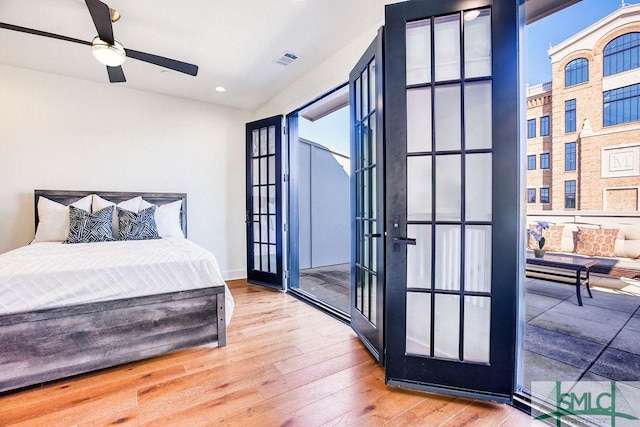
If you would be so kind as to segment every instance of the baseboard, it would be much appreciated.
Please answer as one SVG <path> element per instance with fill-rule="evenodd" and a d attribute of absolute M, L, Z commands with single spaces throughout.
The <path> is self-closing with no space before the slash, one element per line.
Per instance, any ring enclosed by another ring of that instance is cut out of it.
<path fill-rule="evenodd" d="M 242 279 L 246 278 L 247 276 L 246 270 L 242 269 L 243 270 L 230 270 L 222 272 L 222 276 L 225 281 L 227 280 L 231 280 Z"/>

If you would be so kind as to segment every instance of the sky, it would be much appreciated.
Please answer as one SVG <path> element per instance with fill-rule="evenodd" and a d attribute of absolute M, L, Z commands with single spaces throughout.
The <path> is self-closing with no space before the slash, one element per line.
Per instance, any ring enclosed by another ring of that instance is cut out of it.
<path fill-rule="evenodd" d="M 613 12 L 621 6 L 621 0 L 582 0 L 576 4 L 527 26 L 525 30 L 527 83 L 531 85 L 547 82 L 551 80 L 551 66 L 548 54 L 549 47 L 558 44 Z M 312 123 L 300 120 L 300 136 L 322 144 L 337 152 L 349 155 L 349 126 L 348 107 L 341 111 Z M 625 4 L 638 4 L 640 0 L 625 0 Z"/>
<path fill-rule="evenodd" d="M 527 83 L 531 85 L 547 82 L 551 80 L 551 66 L 548 54 L 549 47 L 557 45 L 568 38 L 598 21 L 618 9 L 621 5 L 621 0 L 583 0 L 578 3 L 552 15 L 542 19 L 527 26 L 525 31 L 526 43 L 526 55 Z M 626 0 L 625 4 L 638 4 L 640 0 Z"/>

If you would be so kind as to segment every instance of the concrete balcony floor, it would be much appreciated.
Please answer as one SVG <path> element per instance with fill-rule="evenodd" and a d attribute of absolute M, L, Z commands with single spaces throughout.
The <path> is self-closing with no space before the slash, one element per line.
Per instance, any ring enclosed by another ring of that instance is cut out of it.
<path fill-rule="evenodd" d="M 532 381 L 605 381 L 609 380 L 624 381 L 640 381 L 640 281 L 629 279 L 620 279 L 608 276 L 592 275 L 591 284 L 593 298 L 589 298 L 586 289 L 582 289 L 583 306 L 578 306 L 574 286 L 537 279 L 527 278 L 525 284 L 525 326 L 523 386 L 528 390 Z"/>
<path fill-rule="evenodd" d="M 578 306 L 574 285 L 529 278 L 525 278 L 525 336 L 523 353 L 523 376 L 521 385 L 530 391 L 531 381 L 605 381 L 609 380 L 626 381 L 640 381 L 640 281 L 592 274 L 591 283 L 593 298 L 589 298 L 586 289 L 582 289 L 583 306 Z M 300 280 L 302 290 L 343 311 L 349 313 L 349 263 L 301 271 Z"/>

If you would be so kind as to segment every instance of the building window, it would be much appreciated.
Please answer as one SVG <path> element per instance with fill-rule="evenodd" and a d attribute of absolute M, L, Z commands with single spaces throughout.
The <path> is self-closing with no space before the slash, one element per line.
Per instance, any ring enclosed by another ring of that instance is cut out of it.
<path fill-rule="evenodd" d="M 565 171 L 576 171 L 576 143 L 565 143 Z"/>
<path fill-rule="evenodd" d="M 527 158 L 527 169 L 530 170 L 535 170 L 536 168 L 536 155 L 528 155 Z"/>
<path fill-rule="evenodd" d="M 540 154 L 540 168 L 543 169 L 549 169 L 550 167 L 550 157 L 549 153 L 544 153 Z"/>
<path fill-rule="evenodd" d="M 536 136 L 536 120 L 535 118 L 533 119 L 529 119 L 527 122 L 528 128 L 527 137 L 530 138 L 535 138 Z"/>
<path fill-rule="evenodd" d="M 565 209 L 576 209 L 576 180 L 571 180 L 569 181 L 565 181 Z"/>
<path fill-rule="evenodd" d="M 576 99 L 572 99 L 565 101 L 565 133 L 576 132 Z"/>
<path fill-rule="evenodd" d="M 614 39 L 607 44 L 603 51 L 604 57 L 604 77 L 640 67 L 640 33 L 635 32 L 625 34 Z"/>
<path fill-rule="evenodd" d="M 528 203 L 536 203 L 536 189 L 534 188 L 528 188 L 527 191 L 527 197 Z"/>
<path fill-rule="evenodd" d="M 640 84 L 636 84 L 603 92 L 603 126 L 610 126 L 619 124 L 640 121 L 639 113 L 640 109 Z"/>
<path fill-rule="evenodd" d="M 540 203 L 544 204 L 548 204 L 549 202 L 549 188 L 547 187 L 544 187 L 540 188 Z"/>
<path fill-rule="evenodd" d="M 567 87 L 589 81 L 588 72 L 589 67 L 587 58 L 578 58 L 571 61 L 566 65 L 565 70 L 565 87 Z"/>
<path fill-rule="evenodd" d="M 549 116 L 542 116 L 540 119 L 540 136 L 548 136 L 550 131 L 549 126 Z"/>

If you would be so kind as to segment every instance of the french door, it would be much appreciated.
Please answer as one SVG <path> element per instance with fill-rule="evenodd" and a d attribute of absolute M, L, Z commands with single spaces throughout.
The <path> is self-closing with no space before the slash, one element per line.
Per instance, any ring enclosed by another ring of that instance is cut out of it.
<path fill-rule="evenodd" d="M 247 269 L 247 280 L 252 283 L 283 290 L 282 211 L 282 116 L 276 116 L 246 124 L 246 207 Z"/>
<path fill-rule="evenodd" d="M 351 326 L 375 358 L 383 365 L 384 299 L 384 194 L 383 99 L 383 84 L 382 63 L 383 33 L 382 29 L 350 74 L 349 81 L 350 86 L 351 142 L 351 216 L 352 220 L 351 277 Z"/>
<path fill-rule="evenodd" d="M 385 27 L 385 136 L 386 199 L 386 381 L 392 385 L 505 401 L 511 398 L 515 383 L 517 292 L 523 264 L 520 197 L 521 170 L 519 149 L 520 93 L 518 46 L 520 25 L 517 0 L 456 0 L 446 1 L 412 0 L 387 7 Z"/>

